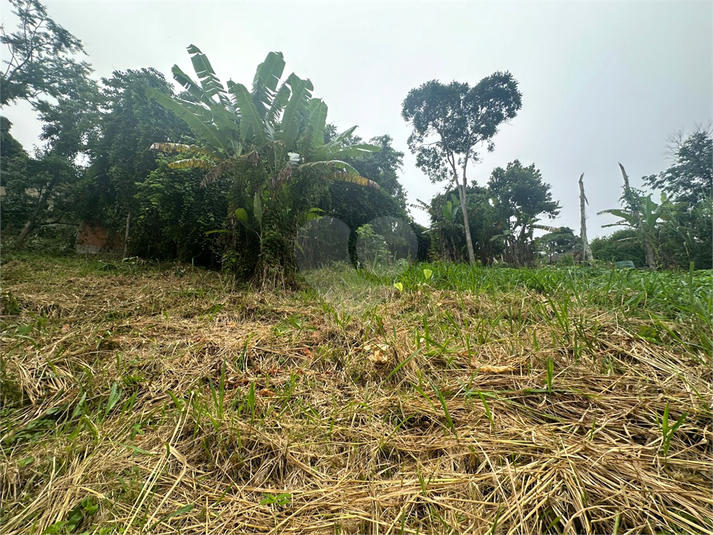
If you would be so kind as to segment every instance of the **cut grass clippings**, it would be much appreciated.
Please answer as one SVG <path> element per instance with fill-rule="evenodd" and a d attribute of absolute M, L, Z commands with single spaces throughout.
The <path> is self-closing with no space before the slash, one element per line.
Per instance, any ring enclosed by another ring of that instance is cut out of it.
<path fill-rule="evenodd" d="M 233 289 L 232 280 L 211 271 L 71 259 L 20 257 L 5 264 L 2 271 L 1 533 L 530 533 L 711 533 L 713 508 L 710 337 L 710 272 L 699 274 L 695 288 L 690 274 L 609 272 L 605 270 L 503 270 L 444 265 L 419 266 L 369 292 L 379 297 L 347 311 L 323 300 L 316 292 L 262 293 Z"/>

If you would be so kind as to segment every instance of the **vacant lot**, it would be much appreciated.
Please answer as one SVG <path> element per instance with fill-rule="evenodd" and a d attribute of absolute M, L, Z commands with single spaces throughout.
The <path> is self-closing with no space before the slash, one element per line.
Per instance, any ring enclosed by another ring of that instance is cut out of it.
<path fill-rule="evenodd" d="M 310 279 L 321 292 L 265 293 L 236 289 L 224 275 L 183 267 L 18 256 L 2 268 L 2 533 L 567 533 L 710 533 L 712 501 L 711 274 L 625 272 L 596 269 L 541 270 L 477 269 L 441 265 L 417 266 L 392 281 L 359 280 L 355 273 L 331 282 L 329 274 Z"/>

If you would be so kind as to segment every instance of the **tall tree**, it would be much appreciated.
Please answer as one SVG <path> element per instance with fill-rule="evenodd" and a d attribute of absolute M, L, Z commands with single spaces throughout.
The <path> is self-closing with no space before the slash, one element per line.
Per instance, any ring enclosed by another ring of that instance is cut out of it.
<path fill-rule="evenodd" d="M 552 200 L 551 186 L 543 181 L 540 171 L 533 164 L 524 168 L 519 161 L 515 160 L 507 165 L 505 169 L 499 167 L 493 170 L 488 186 L 493 196 L 496 208 L 505 227 L 503 235 L 509 247 L 510 261 L 518 265 L 531 264 L 535 258 L 532 244 L 533 232 L 537 228 L 553 231 L 554 228 L 538 224 L 539 218 L 543 215 L 553 219 L 558 214 L 560 209 L 558 202 Z"/>
<path fill-rule="evenodd" d="M 87 148 L 90 158 L 90 164 L 86 172 L 84 198 L 78 207 L 81 217 L 88 219 L 100 219 L 104 224 L 117 230 L 124 227 L 128 214 L 132 213 L 135 219 L 138 212 L 137 188 L 158 165 L 157 156 L 151 149 L 153 142 L 179 142 L 192 133 L 184 122 L 148 97 L 146 91 L 151 89 L 168 96 L 173 96 L 173 89 L 161 73 L 152 68 L 143 68 L 134 70 L 114 71 L 111 77 L 101 79 L 101 108 L 99 133 L 91 138 Z"/>
<path fill-rule="evenodd" d="M 48 95 L 53 97 L 70 96 L 75 94 L 76 81 L 87 77 L 91 70 L 88 63 L 76 59 L 77 55 L 84 53 L 82 42 L 48 16 L 46 8 L 37 0 L 9 0 L 14 9 L 13 13 L 19 18 L 19 28 L 14 32 L 9 34 L 0 26 L 0 43 L 7 47 L 4 71 L 0 73 L 0 105 L 5 105 L 18 100 L 27 100 L 33 103 L 39 95 Z"/>
<path fill-rule="evenodd" d="M 29 182 L 13 184 L 9 189 L 17 194 L 13 202 L 25 206 L 27 218 L 15 242 L 15 247 L 22 247 L 26 239 L 38 225 L 56 221 L 58 216 L 67 213 L 59 207 L 68 206 L 67 196 L 80 177 L 80 171 L 74 161 L 79 145 L 79 132 L 83 127 L 80 121 L 59 120 L 57 115 L 59 108 L 63 110 L 75 104 L 75 111 L 86 105 L 86 89 L 93 84 L 88 78 L 91 69 L 88 63 L 77 59 L 84 51 L 82 43 L 49 16 L 44 5 L 37 0 L 9 0 L 18 21 L 16 32 L 7 33 L 4 26 L 0 27 L 0 42 L 7 50 L 0 75 L 0 105 L 4 106 L 20 100 L 27 100 L 38 110 L 45 125 L 42 138 L 49 143 L 28 162 L 29 175 L 25 177 Z M 41 97 L 58 98 L 59 105 L 51 105 Z M 53 123 L 64 122 L 64 127 L 49 133 Z"/>
<path fill-rule="evenodd" d="M 688 203 L 692 207 L 702 201 L 710 202 L 713 191 L 713 133 L 710 128 L 706 129 L 698 127 L 693 133 L 685 138 L 682 132 L 674 136 L 671 140 L 670 152 L 673 159 L 672 165 L 660 174 L 644 177 L 644 182 L 651 187 L 661 190 L 675 201 Z"/>
<path fill-rule="evenodd" d="M 86 153 L 88 141 L 96 132 L 99 121 L 99 98 L 96 84 L 91 80 L 82 77 L 77 81 L 73 97 L 60 96 L 55 104 L 40 99 L 34 104 L 44 124 L 40 138 L 46 141 L 43 149 L 36 151 L 35 158 L 28 160 L 28 174 L 23 181 L 11 185 L 14 196 L 12 201 L 18 211 L 27 214 L 20 232 L 15 241 L 15 247 L 22 248 L 27 238 L 38 226 L 61 223 L 69 224 L 67 218 L 73 216 L 79 195 L 79 185 L 83 172 L 82 167 L 76 163 L 78 154 Z"/>
<path fill-rule="evenodd" d="M 491 152 L 494 147 L 492 140 L 502 123 L 515 117 L 521 106 L 521 96 L 516 79 L 508 72 L 495 72 L 472 87 L 465 83 L 452 82 L 448 86 L 434 80 L 410 91 L 402 104 L 402 117 L 411 123 L 413 131 L 408 140 L 409 149 L 416 155 L 418 167 L 424 171 L 434 183 L 447 180 L 458 187 L 469 261 L 476 263 L 467 210 L 468 163 L 479 161 L 478 147 L 484 146 Z"/>
<path fill-rule="evenodd" d="M 53 102 L 43 99 L 38 100 L 34 105 L 43 124 L 40 136 L 54 152 L 72 161 L 80 155 L 86 156 L 100 134 L 100 127 L 102 120 L 102 109 L 105 103 L 105 98 L 101 93 L 97 82 L 88 78 L 81 78 L 76 80 L 72 95 L 61 95 Z"/>

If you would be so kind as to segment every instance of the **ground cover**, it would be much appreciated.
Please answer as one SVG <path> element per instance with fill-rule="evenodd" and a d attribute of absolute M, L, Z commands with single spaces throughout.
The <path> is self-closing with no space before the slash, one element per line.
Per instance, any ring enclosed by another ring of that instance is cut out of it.
<path fill-rule="evenodd" d="M 655 273 L 588 268 L 523 270 L 422 264 L 390 278 L 331 272 L 310 274 L 304 291 L 269 293 L 236 288 L 227 276 L 185 266 L 26 256 L 5 260 L 2 271 L 1 533 L 21 533 L 710 533 L 713 529 L 711 338 L 713 303 L 711 272 Z"/>

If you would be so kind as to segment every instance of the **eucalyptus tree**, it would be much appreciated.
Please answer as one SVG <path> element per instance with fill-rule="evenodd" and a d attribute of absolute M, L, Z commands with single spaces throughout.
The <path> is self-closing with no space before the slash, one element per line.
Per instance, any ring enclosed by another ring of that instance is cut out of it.
<path fill-rule="evenodd" d="M 204 185 L 226 175 L 233 179 L 226 264 L 243 276 L 261 284 L 283 284 L 295 269 L 293 244 L 299 225 L 315 215 L 314 208 L 320 195 L 325 193 L 328 180 L 340 180 L 377 188 L 376 183 L 363 177 L 343 159 L 373 152 L 379 148 L 365 144 L 346 146 L 356 127 L 352 127 L 329 141 L 324 142 L 328 106 L 320 99 L 312 97 L 313 84 L 291 73 L 281 84 L 285 63 L 282 53 L 272 51 L 257 68 L 251 89 L 230 79 L 225 86 L 220 82 L 207 57 L 192 44 L 188 49 L 198 82 L 194 81 L 177 66 L 172 69 L 174 79 L 182 85 L 190 98 L 172 97 L 151 89 L 147 94 L 186 122 L 196 138 L 194 144 L 159 143 L 154 146 L 158 151 L 182 153 L 186 156 L 169 164 L 174 168 L 200 168 L 206 171 Z"/>
<path fill-rule="evenodd" d="M 521 106 L 521 96 L 517 82 L 509 72 L 495 72 L 472 87 L 465 83 L 453 82 L 447 85 L 432 80 L 409 92 L 402 106 L 402 117 L 411 123 L 413 131 L 408 140 L 409 149 L 416 155 L 417 166 L 425 172 L 434 183 L 446 180 L 458 188 L 469 260 L 471 264 L 476 263 L 467 210 L 468 163 L 479 161 L 478 147 L 483 146 L 490 152 L 494 147 L 492 140 L 502 123 L 515 117 Z"/>

